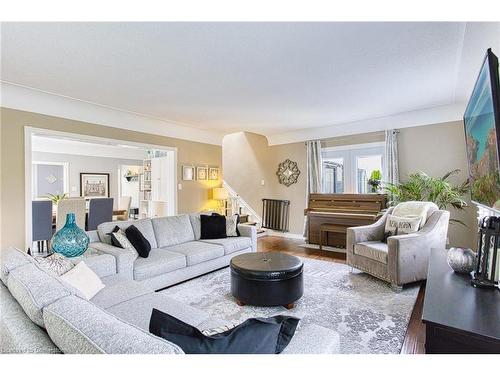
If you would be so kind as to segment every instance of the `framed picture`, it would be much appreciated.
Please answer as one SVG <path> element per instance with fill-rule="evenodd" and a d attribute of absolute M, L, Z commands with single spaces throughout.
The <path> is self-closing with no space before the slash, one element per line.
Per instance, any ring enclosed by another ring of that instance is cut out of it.
<path fill-rule="evenodd" d="M 196 167 L 197 176 L 197 180 L 207 180 L 208 178 L 208 168 L 206 167 Z"/>
<path fill-rule="evenodd" d="M 186 181 L 191 181 L 195 180 L 195 167 L 193 166 L 182 166 L 182 179 Z"/>
<path fill-rule="evenodd" d="M 80 173 L 80 195 L 85 198 L 109 197 L 109 173 Z"/>
<path fill-rule="evenodd" d="M 209 180 L 218 180 L 219 178 L 219 168 L 209 168 Z"/>

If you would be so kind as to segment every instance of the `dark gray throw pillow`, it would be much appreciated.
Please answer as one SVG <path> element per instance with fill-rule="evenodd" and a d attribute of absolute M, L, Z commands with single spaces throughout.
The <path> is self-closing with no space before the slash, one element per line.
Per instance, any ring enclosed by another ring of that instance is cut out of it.
<path fill-rule="evenodd" d="M 172 342 L 181 347 L 186 354 L 279 354 L 285 349 L 294 335 L 299 319 L 294 317 L 280 315 L 268 318 L 252 318 L 247 320 L 239 325 L 224 332 L 210 336 L 206 336 L 196 328 L 166 313 L 153 308 L 149 328 L 150 333 Z"/>
<path fill-rule="evenodd" d="M 209 215 L 200 215 L 201 236 L 200 239 L 214 239 L 225 238 L 227 237 L 226 230 L 226 220 L 225 216 L 217 215 L 207 216 Z"/>

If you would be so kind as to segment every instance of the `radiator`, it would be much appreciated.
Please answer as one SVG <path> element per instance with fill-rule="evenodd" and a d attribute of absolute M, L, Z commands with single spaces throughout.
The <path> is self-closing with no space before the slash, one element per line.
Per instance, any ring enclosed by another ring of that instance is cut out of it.
<path fill-rule="evenodd" d="M 262 199 L 263 204 L 262 223 L 262 227 L 265 228 L 285 232 L 289 232 L 289 212 L 290 200 Z"/>

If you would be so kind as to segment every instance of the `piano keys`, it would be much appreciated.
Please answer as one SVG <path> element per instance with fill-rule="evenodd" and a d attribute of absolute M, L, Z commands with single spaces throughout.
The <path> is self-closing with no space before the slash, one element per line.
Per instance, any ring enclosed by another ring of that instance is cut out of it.
<path fill-rule="evenodd" d="M 329 224 L 330 232 L 324 232 L 322 242 L 323 246 L 328 246 L 345 248 L 346 244 L 346 232 L 348 227 L 367 225 L 376 222 L 381 211 L 386 208 L 387 200 L 385 194 L 310 194 L 308 202 L 308 208 L 304 211 L 308 218 L 307 239 L 310 244 L 320 244 L 320 227 L 324 224 Z"/>

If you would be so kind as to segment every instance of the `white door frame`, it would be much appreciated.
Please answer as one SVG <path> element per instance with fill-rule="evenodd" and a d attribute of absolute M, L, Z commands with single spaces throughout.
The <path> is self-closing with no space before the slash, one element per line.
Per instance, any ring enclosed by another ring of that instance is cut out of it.
<path fill-rule="evenodd" d="M 177 147 L 166 146 L 154 144 L 145 143 L 87 135 L 77 133 L 58 131 L 49 129 L 39 128 L 35 126 L 24 126 L 25 170 L 25 244 L 26 248 L 31 247 L 32 229 L 32 180 L 31 176 L 32 160 L 32 135 L 49 135 L 82 140 L 99 143 L 104 142 L 142 148 L 170 151 L 174 152 L 173 162 L 175 169 L 173 185 L 175 193 L 174 206 L 174 213 L 178 214 L 178 202 L 177 175 Z"/>

